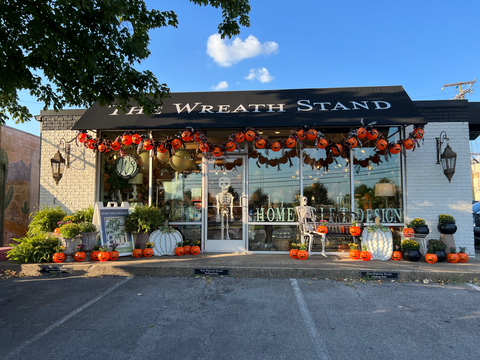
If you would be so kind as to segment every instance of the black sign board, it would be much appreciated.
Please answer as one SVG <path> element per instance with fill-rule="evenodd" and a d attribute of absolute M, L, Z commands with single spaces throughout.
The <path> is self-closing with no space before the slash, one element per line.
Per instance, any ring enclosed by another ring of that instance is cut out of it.
<path fill-rule="evenodd" d="M 227 269 L 195 269 L 194 271 L 194 275 L 198 275 L 217 276 L 229 276 L 229 270 Z"/>
<path fill-rule="evenodd" d="M 397 272 L 379 272 L 365 271 L 361 271 L 361 277 L 366 277 L 376 279 L 399 279 L 399 273 Z"/>
<path fill-rule="evenodd" d="M 53 274 L 58 275 L 63 273 L 67 273 L 67 271 L 65 271 L 56 266 L 41 266 L 41 269 L 39 270 L 40 274 L 45 275 L 49 275 Z"/>

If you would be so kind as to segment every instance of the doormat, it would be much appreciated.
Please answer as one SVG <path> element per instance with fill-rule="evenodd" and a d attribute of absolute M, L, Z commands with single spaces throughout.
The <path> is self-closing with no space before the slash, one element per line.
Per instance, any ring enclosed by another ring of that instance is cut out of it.
<path fill-rule="evenodd" d="M 198 275 L 215 276 L 229 276 L 229 270 L 227 269 L 194 269 L 194 275 Z"/>

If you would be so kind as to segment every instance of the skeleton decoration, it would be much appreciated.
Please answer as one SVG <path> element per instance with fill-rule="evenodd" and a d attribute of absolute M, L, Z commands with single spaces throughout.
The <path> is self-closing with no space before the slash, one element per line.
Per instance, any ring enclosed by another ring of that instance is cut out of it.
<path fill-rule="evenodd" d="M 230 178 L 226 177 L 221 177 L 219 180 L 219 184 L 221 191 L 216 196 L 216 206 L 217 210 L 216 221 L 217 223 L 221 222 L 221 239 L 224 240 L 224 230 L 226 230 L 226 239 L 230 241 L 229 234 L 229 214 L 230 216 L 230 220 L 233 221 L 233 202 L 234 198 L 233 195 L 228 192 L 228 189 L 231 183 Z"/>
<path fill-rule="evenodd" d="M 300 230 L 302 234 L 301 241 L 305 244 L 305 237 L 309 237 L 309 247 L 308 251 L 311 252 L 311 248 L 313 243 L 313 239 L 314 235 L 320 236 L 322 239 L 322 255 L 326 257 L 325 250 L 325 235 L 316 231 L 317 225 L 315 219 L 314 208 L 307 205 L 308 199 L 303 195 L 300 199 L 300 206 L 296 207 Z"/>

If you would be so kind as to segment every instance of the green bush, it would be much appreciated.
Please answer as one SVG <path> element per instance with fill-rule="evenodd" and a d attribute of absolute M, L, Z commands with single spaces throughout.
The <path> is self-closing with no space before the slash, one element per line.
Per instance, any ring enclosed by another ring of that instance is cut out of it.
<path fill-rule="evenodd" d="M 57 222 L 61 221 L 66 215 L 66 212 L 60 207 L 56 207 L 52 206 L 48 207 L 44 205 L 38 210 L 31 215 L 31 219 L 26 236 L 31 237 L 49 232 L 53 232 L 57 226 Z"/>
<path fill-rule="evenodd" d="M 151 232 L 155 231 L 162 225 L 164 221 L 164 217 L 160 210 L 154 206 L 138 206 L 134 208 L 132 213 L 127 216 L 125 224 L 125 230 L 130 233 Z"/>
<path fill-rule="evenodd" d="M 60 233 L 63 238 L 72 238 L 72 239 L 81 234 L 81 229 L 79 225 L 74 223 L 69 223 L 64 225 L 60 228 Z"/>
<path fill-rule="evenodd" d="M 92 223 L 93 222 L 93 218 L 94 210 L 93 206 L 89 206 L 85 208 L 78 210 L 73 214 L 78 220 L 78 222 L 88 222 Z"/>
<path fill-rule="evenodd" d="M 453 216 L 445 214 L 440 214 L 438 218 L 439 223 L 442 223 L 455 224 L 455 220 Z"/>
<path fill-rule="evenodd" d="M 97 230 L 96 226 L 90 222 L 81 222 L 78 224 L 80 228 L 81 233 L 82 232 L 96 232 Z"/>
<path fill-rule="evenodd" d="M 12 239 L 19 244 L 12 244 L 13 248 L 7 253 L 7 258 L 18 263 L 22 263 L 33 262 L 37 263 L 44 262 L 51 262 L 53 254 L 55 253 L 58 245 L 58 238 L 52 235 L 44 233 L 40 235 L 18 239 Z"/>

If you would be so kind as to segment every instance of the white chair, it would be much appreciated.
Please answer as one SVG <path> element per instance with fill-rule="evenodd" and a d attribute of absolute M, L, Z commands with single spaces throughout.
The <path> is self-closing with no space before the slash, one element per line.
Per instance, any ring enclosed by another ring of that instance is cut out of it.
<path fill-rule="evenodd" d="M 305 237 L 309 237 L 308 252 L 311 253 L 313 241 L 314 236 L 320 236 L 322 239 L 322 255 L 326 257 L 325 250 L 325 234 L 316 231 L 317 225 L 315 218 L 313 207 L 307 205 L 307 198 L 304 196 L 300 198 L 300 205 L 295 208 L 298 219 L 300 232 L 301 232 L 301 238 L 302 244 L 305 244 Z"/>

